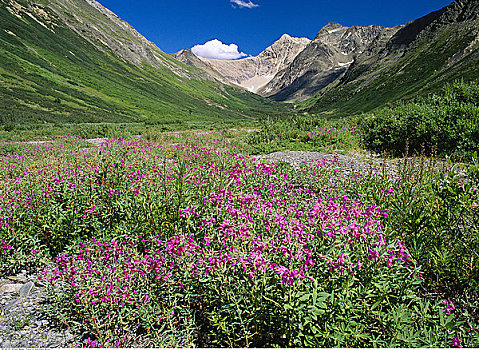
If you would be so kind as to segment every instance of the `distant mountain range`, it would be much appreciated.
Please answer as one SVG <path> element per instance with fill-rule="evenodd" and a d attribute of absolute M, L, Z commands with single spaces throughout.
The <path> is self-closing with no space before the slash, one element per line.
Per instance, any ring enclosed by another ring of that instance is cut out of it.
<path fill-rule="evenodd" d="M 234 61 L 226 61 L 195 58 L 191 51 L 183 51 L 172 56 L 185 63 L 202 69 L 223 82 L 255 92 L 262 96 L 279 101 L 307 101 L 300 106 L 316 112 L 329 112 L 338 115 L 354 114 L 387 104 L 402 98 L 410 98 L 438 90 L 448 81 L 463 78 L 469 80 L 479 76 L 478 55 L 479 41 L 478 0 L 457 0 L 448 6 L 407 24 L 389 28 L 374 25 L 346 27 L 336 23 L 329 23 L 320 30 L 314 40 L 295 38 L 285 35 L 258 56 Z"/>
<path fill-rule="evenodd" d="M 477 79 L 479 71 L 479 0 L 457 0 L 447 7 L 404 25 L 388 28 L 374 25 L 346 27 L 336 23 L 329 23 L 321 29 L 313 40 L 284 35 L 257 56 L 232 61 L 208 59 L 195 56 L 189 48 L 168 56 L 128 24 L 94 0 L 1 0 L 0 5 L 0 113 L 14 113 L 16 120 L 28 122 L 55 122 L 142 121 L 154 123 L 166 123 L 184 120 L 206 121 L 253 117 L 267 114 L 288 113 L 293 106 L 275 101 L 294 101 L 297 109 L 337 116 L 343 116 L 368 111 L 404 98 L 409 99 L 439 90 L 447 82 L 457 79 Z"/>
<path fill-rule="evenodd" d="M 311 40 L 304 38 L 295 38 L 285 34 L 269 47 L 255 57 L 250 57 L 238 60 L 225 60 L 211 59 L 196 57 L 192 51 L 188 49 L 184 50 L 172 55 L 181 62 L 201 68 L 215 77 L 228 84 L 241 87 L 253 92 L 258 92 L 278 74 L 290 66 L 293 61 L 304 49 L 309 44 Z"/>

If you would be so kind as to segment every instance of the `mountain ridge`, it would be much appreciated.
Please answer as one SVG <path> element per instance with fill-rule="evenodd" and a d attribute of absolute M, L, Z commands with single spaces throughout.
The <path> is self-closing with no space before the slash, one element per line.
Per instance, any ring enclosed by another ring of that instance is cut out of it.
<path fill-rule="evenodd" d="M 318 92 L 342 75 L 354 61 L 355 57 L 368 47 L 381 33 L 391 29 L 375 25 L 346 27 L 336 23 L 330 22 L 320 30 L 313 41 L 299 54 L 295 58 L 288 68 L 272 80 L 259 92 L 262 96 L 266 96 L 278 101 L 291 100 L 304 100 L 314 96 Z"/>
<path fill-rule="evenodd" d="M 458 0 L 439 10 L 412 21 L 403 26 L 387 40 L 379 40 L 358 56 L 345 74 L 321 91 L 319 95 L 305 105 L 310 112 L 334 113 L 339 116 L 364 112 L 404 99 L 409 99 L 441 90 L 446 83 L 459 79 L 471 80 L 476 79 L 479 74 L 479 2 L 475 0 L 462 1 Z"/>
<path fill-rule="evenodd" d="M 218 83 L 201 70 L 181 63 L 163 52 L 128 24 L 93 0 L 4 0 L 0 5 L 0 111 L 19 123 L 111 122 L 181 123 L 195 120 L 199 122 L 230 119 L 241 119 L 282 111 L 284 107 L 255 95 Z"/>
<path fill-rule="evenodd" d="M 184 63 L 200 68 L 213 71 L 213 76 L 223 82 L 234 86 L 241 87 L 249 91 L 255 92 L 270 81 L 278 72 L 286 68 L 299 53 L 310 41 L 310 39 L 293 37 L 286 33 L 255 57 L 248 57 L 236 60 L 221 60 L 198 57 L 203 63 L 199 63 L 195 60 L 183 57 L 180 53 L 184 52 L 184 50 L 172 55 Z M 215 73 L 219 73 L 220 77 L 215 76 Z"/>

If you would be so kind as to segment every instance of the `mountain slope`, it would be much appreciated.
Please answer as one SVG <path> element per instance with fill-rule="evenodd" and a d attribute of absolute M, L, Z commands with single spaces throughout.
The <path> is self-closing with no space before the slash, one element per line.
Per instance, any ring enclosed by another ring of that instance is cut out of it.
<path fill-rule="evenodd" d="M 253 92 L 257 92 L 275 76 L 279 72 L 285 69 L 306 46 L 311 41 L 306 38 L 296 38 L 285 34 L 256 57 L 249 57 L 237 60 L 228 60 L 208 59 L 199 57 L 193 58 L 194 53 L 183 50 L 173 56 L 186 64 L 202 69 L 207 72 L 213 77 L 227 84 L 240 87 Z"/>
<path fill-rule="evenodd" d="M 226 118 L 241 118 L 280 111 L 283 107 L 265 100 L 255 95 L 233 89 L 208 79 L 202 71 L 183 64 L 165 54 L 126 23 L 95 1 L 89 0 L 5 0 L 0 3 L 0 114 L 12 114 L 16 122 L 82 122 L 123 121 L 172 122 L 180 120 L 218 120 Z"/>
<path fill-rule="evenodd" d="M 363 27 L 361 26 L 345 27 L 336 23 L 329 23 L 321 29 L 314 40 L 308 44 L 304 50 L 296 56 L 292 63 L 283 71 L 278 73 L 267 85 L 257 92 L 264 96 L 268 96 L 275 100 L 281 101 L 288 100 L 304 100 L 313 96 L 323 88 L 328 85 L 344 73 L 357 55 L 362 53 L 365 49 L 383 33 L 393 34 L 395 30 L 373 25 Z"/>
<path fill-rule="evenodd" d="M 359 56 L 342 77 L 321 91 L 320 95 L 305 104 L 312 112 L 327 112 L 339 116 L 359 113 L 389 104 L 400 99 L 408 99 L 440 90 L 445 83 L 458 79 L 475 80 L 479 73 L 479 2 L 475 0 L 462 0 L 409 23 L 394 34 L 389 40 L 377 40 Z"/>

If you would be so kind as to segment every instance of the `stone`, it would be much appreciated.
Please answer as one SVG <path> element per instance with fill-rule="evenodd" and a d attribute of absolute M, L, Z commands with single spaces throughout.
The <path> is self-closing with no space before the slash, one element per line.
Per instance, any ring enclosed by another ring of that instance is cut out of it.
<path fill-rule="evenodd" d="M 12 300 L 7 303 L 3 308 L 6 310 L 8 310 L 12 308 L 14 306 L 15 306 L 18 301 L 18 299 L 14 299 L 16 300 Z"/>
<path fill-rule="evenodd" d="M 28 279 L 23 275 L 19 275 L 17 276 L 11 276 L 7 277 L 8 280 L 16 282 L 24 283 L 28 282 Z"/>
<path fill-rule="evenodd" d="M 34 286 L 34 283 L 32 282 L 28 282 L 21 287 L 19 291 L 20 296 L 23 297 L 28 296 L 32 290 Z"/>
<path fill-rule="evenodd" d="M 0 293 L 18 293 L 23 286 L 23 284 L 7 284 L 0 287 Z"/>

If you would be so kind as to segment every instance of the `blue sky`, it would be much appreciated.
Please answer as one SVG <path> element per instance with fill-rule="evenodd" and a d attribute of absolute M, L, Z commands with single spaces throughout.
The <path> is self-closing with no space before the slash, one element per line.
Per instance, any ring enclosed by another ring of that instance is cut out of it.
<path fill-rule="evenodd" d="M 313 38 L 322 26 L 330 22 L 337 22 L 345 26 L 373 24 L 387 26 L 403 24 L 450 4 L 452 0 L 399 0 L 394 1 L 370 0 L 336 0 L 330 1 L 320 0 L 116 0 L 98 0 L 104 5 L 132 25 L 142 34 L 167 53 L 171 53 L 216 39 L 226 44 L 234 44 L 238 46 L 238 52 L 255 56 L 285 33 L 295 36 Z M 230 46 L 226 49 L 236 49 Z"/>

